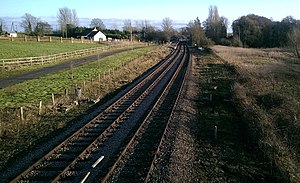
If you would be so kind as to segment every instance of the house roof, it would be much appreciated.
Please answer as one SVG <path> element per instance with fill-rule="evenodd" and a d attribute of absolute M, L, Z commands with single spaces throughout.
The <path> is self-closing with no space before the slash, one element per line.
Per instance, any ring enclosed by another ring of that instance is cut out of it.
<path fill-rule="evenodd" d="M 93 29 L 87 29 L 81 33 L 81 36 L 88 36 L 89 34 L 89 32 L 90 34 Z"/>
<path fill-rule="evenodd" d="M 94 31 L 90 32 L 87 36 L 88 37 L 93 37 L 99 32 L 101 31 Z"/>

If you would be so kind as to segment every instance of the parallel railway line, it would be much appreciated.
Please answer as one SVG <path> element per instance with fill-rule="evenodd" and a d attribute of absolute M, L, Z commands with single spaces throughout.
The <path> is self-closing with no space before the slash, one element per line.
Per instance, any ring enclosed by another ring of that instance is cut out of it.
<path fill-rule="evenodd" d="M 119 168 L 124 167 L 131 166 L 129 162 L 134 162 L 141 158 L 145 154 L 151 154 L 151 156 L 147 156 L 148 160 L 144 168 L 139 165 L 135 167 L 145 170 L 137 179 L 128 179 L 138 181 L 142 180 L 147 181 L 155 164 L 153 159 L 157 153 L 170 117 L 174 107 L 177 102 L 177 97 L 180 92 L 189 61 L 189 53 L 187 47 L 182 45 L 178 45 L 176 50 L 170 55 L 140 82 L 103 111 L 92 120 L 32 165 L 13 180 L 11 182 L 88 182 L 114 180 L 115 172 L 122 171 L 117 175 L 123 180 L 122 175 L 127 173 Z M 132 157 L 125 156 L 129 152 L 135 152 Z"/>

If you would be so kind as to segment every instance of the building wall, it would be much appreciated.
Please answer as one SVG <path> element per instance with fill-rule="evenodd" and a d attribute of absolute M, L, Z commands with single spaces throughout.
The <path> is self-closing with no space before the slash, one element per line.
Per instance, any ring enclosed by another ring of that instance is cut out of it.
<path fill-rule="evenodd" d="M 106 37 L 103 33 L 99 32 L 94 36 L 94 41 L 99 41 L 101 38 L 102 41 L 106 41 Z"/>

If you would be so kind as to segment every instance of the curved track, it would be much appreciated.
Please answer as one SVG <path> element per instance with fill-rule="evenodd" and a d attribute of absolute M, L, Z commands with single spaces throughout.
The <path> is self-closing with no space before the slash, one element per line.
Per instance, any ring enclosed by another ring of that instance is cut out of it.
<path fill-rule="evenodd" d="M 157 150 L 171 114 L 181 87 L 188 62 L 189 55 L 186 46 L 178 45 L 176 50 L 158 65 L 156 69 L 149 73 L 145 78 L 103 111 L 97 116 L 35 163 L 13 180 L 13 182 L 91 182 L 99 179 L 104 181 L 110 178 L 116 171 L 116 164 L 120 164 L 120 160 L 124 162 L 125 153 L 135 149 L 136 154 L 144 155 L 144 151 L 138 152 L 138 147 L 131 145 L 144 141 L 141 139 L 155 139 L 151 146 L 151 154 L 155 154 Z M 147 167 L 153 167 L 153 157 L 149 159 Z M 147 180 L 148 171 L 144 171 L 142 180 Z M 146 130 L 150 133 L 141 133 Z M 164 121 L 158 124 L 157 121 Z M 120 157 L 121 150 L 123 152 Z"/>

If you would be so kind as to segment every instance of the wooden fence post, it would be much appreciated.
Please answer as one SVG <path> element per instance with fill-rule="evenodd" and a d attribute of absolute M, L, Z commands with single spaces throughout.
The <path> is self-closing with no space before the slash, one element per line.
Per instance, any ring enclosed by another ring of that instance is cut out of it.
<path fill-rule="evenodd" d="M 23 107 L 20 107 L 20 118 L 23 123 L 24 120 L 24 114 Z"/>
<path fill-rule="evenodd" d="M 61 44 L 63 41 L 61 36 L 60 39 Z"/>
<path fill-rule="evenodd" d="M 37 36 L 37 42 L 40 42 L 40 36 Z"/>
<path fill-rule="evenodd" d="M 65 95 L 67 98 L 68 94 L 68 89 L 65 89 Z"/>
<path fill-rule="evenodd" d="M 52 42 L 52 38 L 53 37 L 49 36 L 49 42 Z"/>
<path fill-rule="evenodd" d="M 217 126 L 215 126 L 214 131 L 214 138 L 217 139 L 217 133 L 218 129 Z"/>
<path fill-rule="evenodd" d="M 24 41 L 27 42 L 27 36 L 25 34 L 24 39 Z"/>
<path fill-rule="evenodd" d="M 41 115 L 42 113 L 42 101 L 40 101 L 39 104 L 39 108 L 38 115 Z"/>
<path fill-rule="evenodd" d="M 55 104 L 55 98 L 53 92 L 52 94 L 52 99 L 53 107 Z"/>

